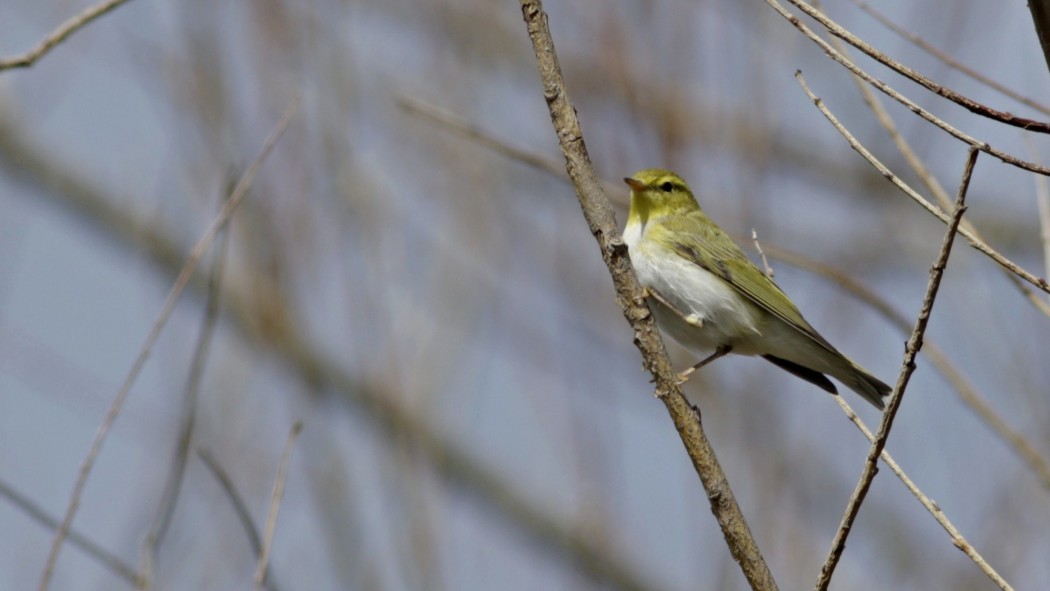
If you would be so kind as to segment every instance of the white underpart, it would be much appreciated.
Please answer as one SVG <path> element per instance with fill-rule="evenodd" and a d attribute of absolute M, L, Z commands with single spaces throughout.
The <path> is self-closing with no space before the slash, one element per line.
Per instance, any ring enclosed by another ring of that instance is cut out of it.
<path fill-rule="evenodd" d="M 657 244 L 647 243 L 643 249 L 638 246 L 646 229 L 640 224 L 635 223 L 627 225 L 623 235 L 635 271 L 642 285 L 656 291 L 687 318 L 661 305 L 652 305 L 659 327 L 684 346 L 697 352 L 706 352 L 723 345 L 732 345 L 735 353 L 749 355 L 766 353 L 766 347 L 759 345 L 762 327 L 769 327 L 768 314 L 753 304 L 722 279 L 677 254 Z"/>

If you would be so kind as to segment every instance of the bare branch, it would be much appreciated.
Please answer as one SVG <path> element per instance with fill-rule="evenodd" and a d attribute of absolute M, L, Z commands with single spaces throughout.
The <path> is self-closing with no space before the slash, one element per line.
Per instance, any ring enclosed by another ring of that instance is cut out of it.
<path fill-rule="evenodd" d="M 77 479 L 63 520 L 53 540 L 39 587 L 40 591 L 47 591 L 62 543 L 67 535 L 79 505 L 81 496 L 91 470 L 111 427 L 115 421 L 134 382 L 143 368 L 153 346 L 158 338 L 195 269 L 197 263 L 210 246 L 219 230 L 224 226 L 249 189 L 257 173 L 290 122 L 299 105 L 299 98 L 295 97 L 267 139 L 260 153 L 245 172 L 220 212 L 194 247 L 168 295 L 162 309 L 124 382 L 112 403 L 90 446 L 88 453 L 80 467 Z"/>
<path fill-rule="evenodd" d="M 106 0 L 78 14 L 61 25 L 45 38 L 40 43 L 27 53 L 13 58 L 0 60 L 0 71 L 8 69 L 29 67 L 72 34 L 89 23 L 130 0 Z"/>
<path fill-rule="evenodd" d="M 993 409 L 977 389 L 948 357 L 935 341 L 926 337 L 923 352 L 938 371 L 950 384 L 963 401 L 1024 461 L 1040 480 L 1043 486 L 1050 491 L 1050 463 L 1024 435 L 1012 428 L 1006 420 Z M 797 254 L 766 244 L 771 257 L 827 278 L 868 305 L 907 335 L 912 328 L 909 320 L 886 300 L 848 275 L 828 265 Z"/>
<path fill-rule="evenodd" d="M 133 586 L 138 584 L 139 579 L 133 567 L 81 534 L 75 531 L 70 531 L 68 535 L 70 543 L 78 547 L 93 558 Z M 41 507 L 6 483 L 0 480 L 0 494 L 34 520 L 51 530 L 57 530 L 60 524 L 58 520 L 50 515 Z"/>
<path fill-rule="evenodd" d="M 566 162 L 566 168 L 575 188 L 589 226 L 598 243 L 616 288 L 618 301 L 635 334 L 635 342 L 643 356 L 645 366 L 654 376 L 657 386 L 656 395 L 665 404 L 686 447 L 710 500 L 712 509 L 734 558 L 739 564 L 753 589 L 777 589 L 776 584 L 753 538 L 701 425 L 699 410 L 689 404 L 682 394 L 659 333 L 630 263 L 626 247 L 618 233 L 612 209 L 591 166 L 578 120 L 565 89 L 545 14 L 539 0 L 521 0 L 521 8 L 533 46 L 549 110 Z"/>
<path fill-rule="evenodd" d="M 145 538 L 140 556 L 139 574 L 143 587 L 148 588 L 151 580 L 159 549 L 173 516 L 187 464 L 196 418 L 197 403 L 201 383 L 213 333 L 218 320 L 222 279 L 229 232 L 224 232 L 210 273 L 207 299 L 201 328 L 190 365 L 189 376 L 184 397 L 180 433 L 171 467 L 153 521 Z"/>
<path fill-rule="evenodd" d="M 1040 44 L 1044 54 L 1044 59 L 1050 69 L 1050 1 L 1046 0 L 1029 0 L 1028 4 Z"/>
<path fill-rule="evenodd" d="M 950 223 L 950 217 L 942 210 L 921 196 L 892 172 L 857 140 L 835 117 L 820 98 L 816 96 L 808 86 L 801 72 L 796 72 L 796 77 L 803 89 L 820 111 L 844 137 L 853 149 L 862 156 L 888 180 L 925 209 L 943 222 Z M 1045 292 L 1050 293 L 1050 283 L 1045 279 L 1033 275 L 982 241 L 972 232 L 965 228 L 960 228 L 959 233 L 975 248 L 988 256 L 998 264 Z"/>
<path fill-rule="evenodd" d="M 1038 174 L 1050 175 L 1050 168 L 1026 161 L 994 148 L 986 142 L 974 138 L 943 121 L 898 92 L 888 85 L 867 73 L 818 36 L 794 15 L 790 13 L 776 0 L 766 0 L 766 2 L 807 37 L 823 49 L 829 57 L 885 94 L 902 104 L 917 115 L 958 139 L 1007 163 Z"/>
<path fill-rule="evenodd" d="M 946 65 L 1020 103 L 1050 116 L 1050 107 L 1037 102 L 995 81 L 976 70 L 960 62 L 950 55 L 929 43 L 919 36 L 910 32 L 890 19 L 863 0 L 851 0 L 855 5 L 895 33 L 941 61 Z"/>
<path fill-rule="evenodd" d="M 899 131 L 894 120 L 872 89 L 859 76 L 851 75 L 865 102 L 875 115 L 877 120 L 886 131 L 908 164 L 934 197 L 942 209 L 950 209 L 952 200 L 948 193 Z M 1004 275 L 1035 307 L 1046 315 L 1050 317 L 1050 304 L 1036 293 L 1008 268 L 1002 268 Z M 983 242 L 983 238 L 971 221 L 965 218 L 961 225 L 963 236 L 970 235 Z M 832 38 L 831 42 L 844 56 L 849 57 L 848 49 L 840 38 Z M 863 8 L 867 6 L 862 0 L 852 0 Z M 1046 180 L 1045 175 L 1038 175 L 1038 179 Z M 880 13 L 873 13 L 876 18 L 882 17 Z M 1050 277 L 1050 268 L 1046 272 Z M 814 3 L 819 8 L 820 3 Z M 1038 162 L 1038 157 L 1032 162 Z"/>
<path fill-rule="evenodd" d="M 766 275 L 770 280 L 774 279 L 774 271 L 770 266 L 758 238 L 757 231 L 752 227 L 751 236 L 754 245 L 760 257 Z"/>
<path fill-rule="evenodd" d="M 255 591 L 262 591 L 265 587 L 272 544 L 276 526 L 276 521 L 284 490 L 290 455 L 295 442 L 302 429 L 302 421 L 298 420 L 294 424 L 288 436 L 279 462 L 277 474 L 271 496 L 264 532 L 263 542 L 254 577 Z"/>
<path fill-rule="evenodd" d="M 1015 116 L 1010 113 L 993 109 L 934 82 L 916 71 L 890 58 L 844 28 L 815 8 L 802 0 L 787 0 L 792 4 L 814 19 L 833 35 L 844 40 L 872 58 L 930 91 L 963 107 L 976 114 L 1005 124 L 1040 133 L 1050 133 L 1050 124 L 1043 122 Z M 787 18 L 786 10 L 774 0 L 766 0 L 770 5 Z M 801 24 L 793 15 L 789 20 L 798 28 Z"/>
<path fill-rule="evenodd" d="M 923 493 L 900 467 L 888 452 L 883 450 L 880 455 L 882 460 L 920 502 L 949 535 L 954 546 L 963 551 L 1002 591 L 1012 591 L 1012 587 L 987 562 L 962 535 L 942 511 L 938 505 Z M 875 438 L 865 424 L 860 419 L 842 396 L 835 396 L 835 400 L 849 419 L 865 436 L 870 442 L 875 443 Z"/>
<path fill-rule="evenodd" d="M 247 536 L 254 555 L 258 558 L 262 552 L 262 544 L 260 535 L 252 519 L 249 511 L 243 499 L 236 489 L 229 475 L 215 459 L 207 449 L 197 449 L 198 456 L 216 479 L 229 500 Z M 265 578 L 267 588 L 272 591 L 276 591 L 277 587 L 270 575 L 270 570 L 268 566 Z"/>
<path fill-rule="evenodd" d="M 906 345 L 902 369 L 888 402 L 875 440 L 869 452 L 859 481 L 849 502 L 816 585 L 817 591 L 826 591 L 845 546 L 845 542 L 877 471 L 877 461 L 883 450 L 905 390 L 915 367 L 914 361 L 923 342 L 923 337 L 960 222 L 965 211 L 965 198 L 979 151 L 971 147 L 958 191 L 953 214 L 947 229 L 936 261 L 931 269 L 930 277 L 915 326 Z"/>

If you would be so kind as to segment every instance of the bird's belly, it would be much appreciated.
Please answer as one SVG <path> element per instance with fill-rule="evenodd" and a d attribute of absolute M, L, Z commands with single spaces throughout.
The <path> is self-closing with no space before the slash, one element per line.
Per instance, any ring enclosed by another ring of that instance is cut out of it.
<path fill-rule="evenodd" d="M 695 319 L 696 323 L 687 322 L 681 315 L 657 302 L 650 301 L 659 327 L 685 347 L 698 352 L 708 351 L 724 345 L 733 345 L 734 352 L 747 355 L 762 353 L 752 344 L 761 333 L 766 314 L 724 280 L 695 264 L 675 254 L 654 257 L 643 251 L 632 250 L 630 254 L 634 268 L 641 284 L 656 291 L 679 311 Z"/>

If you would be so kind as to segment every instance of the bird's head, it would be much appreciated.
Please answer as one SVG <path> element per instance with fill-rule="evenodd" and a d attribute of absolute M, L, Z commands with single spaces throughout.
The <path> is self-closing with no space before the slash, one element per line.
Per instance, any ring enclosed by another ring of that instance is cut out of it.
<path fill-rule="evenodd" d="M 698 210 L 699 206 L 685 181 L 675 173 L 661 169 L 645 169 L 623 179 L 631 190 L 628 223 L 646 223 L 651 218 L 656 218 Z"/>

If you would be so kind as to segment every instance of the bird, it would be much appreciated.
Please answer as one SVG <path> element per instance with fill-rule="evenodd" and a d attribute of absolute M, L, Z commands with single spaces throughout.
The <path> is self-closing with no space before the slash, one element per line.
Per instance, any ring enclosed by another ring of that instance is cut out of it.
<path fill-rule="evenodd" d="M 760 357 L 836 396 L 838 391 L 830 375 L 882 411 L 890 387 L 836 349 L 808 323 L 792 301 L 700 207 L 688 185 L 679 175 L 665 169 L 645 169 L 623 179 L 630 189 L 630 208 L 623 235 L 631 263 L 650 303 L 658 327 L 694 354 L 712 353 L 678 376 L 682 383 L 696 370 L 728 353 Z"/>

